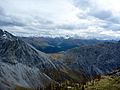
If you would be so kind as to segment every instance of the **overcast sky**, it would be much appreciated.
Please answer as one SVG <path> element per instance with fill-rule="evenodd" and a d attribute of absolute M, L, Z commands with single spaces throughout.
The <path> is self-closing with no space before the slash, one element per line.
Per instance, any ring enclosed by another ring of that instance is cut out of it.
<path fill-rule="evenodd" d="M 120 0 L 0 0 L 0 28 L 4 29 L 14 34 L 14 35 L 25 36 L 48 36 L 57 37 L 61 36 L 66 37 L 85 38 L 89 38 L 106 39 L 120 39 Z"/>

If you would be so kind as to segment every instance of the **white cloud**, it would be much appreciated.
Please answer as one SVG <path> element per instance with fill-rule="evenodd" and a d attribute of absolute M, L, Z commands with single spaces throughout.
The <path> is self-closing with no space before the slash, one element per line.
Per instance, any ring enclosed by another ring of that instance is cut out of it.
<path fill-rule="evenodd" d="M 120 37 L 119 29 L 120 27 L 120 4 L 119 6 L 120 1 L 118 0 L 69 0 L 4 0 L 0 0 L 0 18 L 0 27 L 9 31 L 17 35 L 23 35 L 28 36 L 32 35 L 43 36 L 54 36 L 59 37 L 57 36 L 70 37 L 90 38 L 107 39 L 119 39 Z"/>

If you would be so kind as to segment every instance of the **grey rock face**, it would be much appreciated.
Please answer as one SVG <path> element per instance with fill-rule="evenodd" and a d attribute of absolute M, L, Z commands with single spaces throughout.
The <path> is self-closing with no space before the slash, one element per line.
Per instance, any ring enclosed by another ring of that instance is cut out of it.
<path fill-rule="evenodd" d="M 1 61 L 0 66 L 0 85 L 4 88 L 9 90 L 9 89 L 13 89 L 17 86 L 19 86 L 31 88 L 40 87 L 44 87 L 50 83 L 51 82 L 53 81 L 48 77 L 48 76 L 43 73 L 40 72 L 38 68 L 32 68 L 27 66 L 20 63 L 19 63 L 15 65 L 14 65 L 3 63 Z M 1 89 L 3 90 L 5 89 Z"/>
<path fill-rule="evenodd" d="M 39 51 L 38 51 L 26 43 L 10 34 L 8 32 L 4 32 L 4 33 L 5 34 L 1 35 L 0 40 L 0 55 L 1 61 L 8 63 L 14 64 L 18 63 L 22 63 L 30 66 L 35 66 L 41 68 L 39 69 L 43 69 L 44 65 L 46 67 L 50 66 L 48 67 L 52 67 L 53 65 L 53 64 L 49 59 L 49 57 L 45 54 Z M 42 65 L 43 63 L 43 67 L 39 67 L 42 66 L 41 63 Z"/>
<path fill-rule="evenodd" d="M 92 78 L 96 75 L 98 75 L 105 74 L 110 72 L 114 69 L 120 67 L 120 44 L 119 42 L 117 43 L 106 43 L 95 45 L 85 46 L 77 48 L 72 49 L 67 51 L 67 52 L 64 53 L 64 58 L 63 62 L 67 64 L 66 65 L 75 70 L 80 71 L 81 69 L 85 71 L 88 75 L 88 76 Z"/>
<path fill-rule="evenodd" d="M 3 30 L 0 29 L 0 36 L 4 34 Z"/>
<path fill-rule="evenodd" d="M 4 31 L 0 30 L 0 84 L 1 88 L 3 88 L 2 90 L 10 89 L 11 88 L 15 88 L 15 86 L 31 87 L 34 88 L 39 86 L 40 87 L 44 87 L 53 82 L 55 80 L 53 80 L 47 75 L 43 72 L 46 72 L 51 69 L 54 70 L 56 70 L 56 67 L 47 55 L 39 51 L 38 51 L 32 47 L 28 44 L 16 37 L 6 31 Z"/>
<path fill-rule="evenodd" d="M 78 80 L 79 82 L 83 78 L 84 74 L 76 74 L 68 67 L 63 64 L 64 63 L 54 61 L 46 54 L 37 50 L 30 45 L 20 39 L 5 31 L 0 30 L 0 85 L 3 90 L 8 90 L 12 88 L 13 89 L 17 86 L 36 88 L 37 87 L 45 87 L 51 83 L 58 83 L 59 81 L 63 81 L 67 79 Z"/>

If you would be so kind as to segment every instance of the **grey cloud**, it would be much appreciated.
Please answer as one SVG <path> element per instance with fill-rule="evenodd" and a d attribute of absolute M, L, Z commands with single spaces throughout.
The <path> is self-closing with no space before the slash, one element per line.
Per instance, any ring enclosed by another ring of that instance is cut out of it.
<path fill-rule="evenodd" d="M 7 15 L 2 7 L 1 9 L 0 7 L 0 26 L 23 26 L 25 24 L 21 22 L 20 23 L 20 19 L 18 19 L 10 15 Z"/>
<path fill-rule="evenodd" d="M 49 24 L 53 24 L 53 22 L 49 20 L 47 20 L 37 16 L 31 16 L 31 19 L 30 17 L 28 21 L 28 18 L 24 18 L 16 17 L 15 16 L 6 14 L 6 13 L 3 8 L 0 7 L 0 26 L 8 26 L 12 27 L 15 26 L 23 27 L 28 25 L 32 25 L 30 23 L 34 22 L 35 23 L 39 23 L 42 27 L 42 25 L 45 26 Z"/>
<path fill-rule="evenodd" d="M 120 24 L 120 17 L 115 16 L 112 16 L 106 20 L 110 20 L 108 21 L 118 24 Z"/>
<path fill-rule="evenodd" d="M 4 18 L 0 19 L 0 26 L 24 26 L 24 24 L 15 20 L 9 19 L 5 18 L 7 17 L 2 17 Z M 1 17 L 1 16 L 0 15 L 0 17 Z M 4 20 L 3 21 L 3 19 L 4 19 Z"/>
<path fill-rule="evenodd" d="M 88 0 L 74 0 L 75 7 L 76 6 L 80 8 L 83 9 L 89 8 L 91 5 L 90 6 L 90 1 Z"/>
<path fill-rule="evenodd" d="M 2 7 L 0 7 L 0 15 L 5 15 L 5 13 Z"/>
<path fill-rule="evenodd" d="M 100 26 L 106 29 L 107 30 L 120 31 L 120 25 L 118 24 L 116 24 L 108 22 L 108 23 L 105 24 L 107 25 Z"/>
<path fill-rule="evenodd" d="M 74 2 L 75 6 L 79 8 L 79 9 L 84 11 L 88 9 L 90 10 L 86 11 L 86 12 L 85 16 L 86 15 L 85 17 L 83 13 L 83 17 L 78 16 L 80 17 L 78 18 L 83 18 L 88 16 L 92 16 L 100 19 L 105 20 L 108 18 L 112 17 L 113 15 L 111 11 L 110 10 L 106 10 L 101 8 L 101 9 L 97 7 L 97 6 L 93 4 L 92 0 L 74 0 Z"/>
<path fill-rule="evenodd" d="M 66 30 L 70 30 L 83 29 L 87 29 L 89 27 L 87 25 L 81 24 L 77 25 L 73 24 L 69 24 L 57 25 L 53 25 L 45 24 L 47 25 L 43 25 L 31 26 L 32 27 L 28 26 L 30 27 L 25 27 L 25 28 L 33 30 L 34 27 L 40 29 L 44 29 L 49 31 L 50 30 L 55 30 L 59 29 Z"/>
<path fill-rule="evenodd" d="M 105 20 L 113 16 L 112 13 L 112 12 L 104 10 L 99 10 L 95 11 L 94 9 L 94 12 L 89 12 L 88 14 L 95 17 L 100 19 Z"/>
<path fill-rule="evenodd" d="M 59 29 L 64 29 L 69 30 L 82 29 L 87 29 L 89 27 L 87 25 L 83 24 L 63 24 L 65 25 L 61 25 L 55 26 Z"/>
<path fill-rule="evenodd" d="M 36 16 L 35 15 L 34 19 L 41 24 L 53 24 L 53 22 L 49 20 Z"/>
<path fill-rule="evenodd" d="M 108 22 L 119 24 L 120 22 L 120 17 L 114 16 L 112 12 L 111 11 L 103 10 L 97 10 L 95 11 L 94 9 L 94 12 L 89 12 L 88 15 L 92 16 L 101 20 L 110 21 Z"/>
<path fill-rule="evenodd" d="M 79 9 L 84 11 L 85 10 L 89 9 L 86 13 L 85 11 L 85 15 L 84 12 L 82 16 L 81 12 L 79 16 L 78 14 L 78 18 L 83 19 L 89 19 L 91 17 L 99 19 L 97 20 L 102 20 L 103 21 L 103 25 L 99 25 L 98 23 L 98 27 L 99 27 L 103 28 L 107 30 L 120 31 L 120 24 L 119 26 L 120 22 L 120 16 L 115 16 L 115 14 L 113 14 L 111 10 L 106 10 L 102 8 L 98 8 L 96 5 L 92 5 L 96 3 L 91 3 L 91 0 L 87 1 L 89 0 L 75 0 L 75 6 L 79 8 Z"/>
<path fill-rule="evenodd" d="M 54 17 L 48 17 L 50 16 L 44 12 L 36 13 L 37 11 L 33 14 L 33 12 L 31 9 L 30 13 L 28 13 L 24 11 L 24 6 L 22 9 L 23 9 L 23 13 L 21 13 L 22 10 L 21 11 L 17 13 L 17 11 L 14 12 L 14 8 L 12 15 L 11 14 L 12 11 L 8 11 L 7 8 L 5 13 L 4 9 L 7 7 L 3 6 L 5 8 L 0 8 L 0 27 L 4 27 L 13 32 L 17 34 L 17 35 L 21 34 L 25 35 L 29 34 L 38 34 L 40 33 L 44 35 L 47 35 L 52 33 L 54 35 L 59 35 L 59 33 L 64 34 L 72 34 L 78 33 L 76 32 L 74 33 L 74 30 L 79 30 L 83 29 L 83 32 L 89 30 L 89 27 L 97 29 L 96 27 L 98 27 L 98 32 L 94 33 L 95 32 L 88 32 L 84 35 L 87 35 L 82 37 L 86 37 L 88 34 L 88 38 L 94 37 L 95 39 L 96 37 L 100 38 L 105 37 L 103 38 L 107 38 L 110 36 L 107 36 L 99 34 L 99 28 L 101 29 L 102 27 L 103 31 L 108 30 L 119 31 L 120 25 L 120 17 L 118 16 L 114 16 L 110 9 L 109 11 L 108 11 L 104 9 L 100 8 L 98 10 L 97 6 L 95 7 L 91 1 L 92 0 L 74 0 L 74 6 L 75 6 L 80 9 L 80 15 L 76 16 L 80 19 L 75 21 L 78 21 L 76 25 L 76 23 L 72 23 L 68 22 L 68 24 L 64 24 L 65 21 L 63 19 L 63 23 L 61 22 L 55 23 L 57 19 L 54 18 L 59 18 L 53 15 L 49 15 L 52 16 Z M 50 11 L 49 12 L 49 13 L 52 12 L 51 9 L 47 8 L 48 9 L 46 12 Z M 21 17 L 16 17 L 18 14 L 22 14 Z M 60 14 L 55 11 L 58 9 L 52 10 L 54 11 L 58 14 Z M 61 17 L 57 20 L 61 20 L 62 21 Z M 62 13 L 63 17 L 64 19 L 64 13 Z M 46 1 L 47 4 L 49 5 L 50 4 Z M 8 6 L 11 4 L 7 5 L 6 3 L 6 6 Z M 43 15 L 39 13 L 44 13 Z M 64 31 L 67 33 L 64 33 Z M 69 14 L 68 17 L 69 19 Z M 78 36 L 80 35 L 79 33 Z M 15 14 L 16 16 L 14 16 Z M 24 0 L 23 1 L 24 3 Z M 67 5 L 66 6 L 67 8 Z M 43 8 L 44 10 L 44 7 Z M 9 13 L 9 16 L 8 14 Z M 43 17 L 45 18 L 42 18 Z M 46 18 L 48 19 L 45 19 Z M 96 23 L 97 22 L 99 23 Z"/>

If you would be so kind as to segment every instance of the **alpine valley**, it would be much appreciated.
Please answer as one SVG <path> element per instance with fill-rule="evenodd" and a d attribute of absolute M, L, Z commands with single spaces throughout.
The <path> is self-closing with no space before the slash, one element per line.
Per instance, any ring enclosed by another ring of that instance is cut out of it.
<path fill-rule="evenodd" d="M 69 38 L 70 39 L 58 38 L 30 37 L 19 37 L 15 36 L 8 32 L 0 29 L 0 90 L 120 90 L 120 86 L 119 88 L 120 82 L 120 68 L 120 42 L 118 41 L 99 40 L 93 39 L 88 40 Z M 106 85 L 101 85 L 104 84 Z"/>

